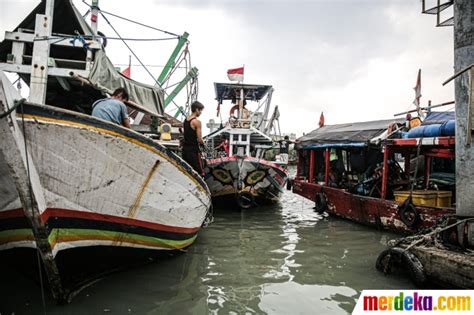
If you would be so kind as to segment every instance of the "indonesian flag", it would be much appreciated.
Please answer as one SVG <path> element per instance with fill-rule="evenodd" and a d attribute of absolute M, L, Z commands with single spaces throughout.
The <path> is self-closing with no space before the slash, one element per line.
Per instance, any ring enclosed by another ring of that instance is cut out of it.
<path fill-rule="evenodd" d="M 130 66 L 126 68 L 122 71 L 122 74 L 129 78 L 131 77 L 131 66 Z"/>
<path fill-rule="evenodd" d="M 324 124 L 325 120 L 324 115 L 322 111 L 320 117 L 319 122 L 319 126 L 320 128 L 324 126 Z"/>
<path fill-rule="evenodd" d="M 413 102 L 417 110 L 419 118 L 423 118 L 423 114 L 420 109 L 420 99 L 422 95 L 421 94 L 421 69 L 419 69 L 417 78 L 416 85 L 414 88 L 415 92 L 415 99 Z"/>
<path fill-rule="evenodd" d="M 131 55 L 129 55 L 129 64 L 127 68 L 125 68 L 122 72 L 122 74 L 129 78 L 131 78 Z"/>
<path fill-rule="evenodd" d="M 229 69 L 227 72 L 228 77 L 230 81 L 236 81 L 243 82 L 244 76 L 244 67 L 239 67 L 241 68 Z"/>

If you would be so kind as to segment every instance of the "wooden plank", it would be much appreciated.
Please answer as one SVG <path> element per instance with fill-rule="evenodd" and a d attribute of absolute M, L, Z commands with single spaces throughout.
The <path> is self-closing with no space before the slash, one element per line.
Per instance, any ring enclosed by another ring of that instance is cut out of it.
<path fill-rule="evenodd" d="M 67 36 L 51 35 L 52 38 L 47 40 L 42 40 L 47 42 L 51 45 L 62 46 L 70 47 L 83 48 L 83 43 L 77 40 L 72 42 L 70 41 L 74 38 L 65 37 Z M 10 32 L 6 31 L 5 34 L 5 40 L 9 40 L 14 42 L 23 43 L 33 43 L 35 40 L 35 35 L 33 34 L 21 32 Z M 98 41 L 87 40 L 90 49 L 101 49 L 101 45 Z M 58 37 L 64 37 L 64 40 L 60 41 Z"/>
<path fill-rule="evenodd" d="M 84 78 L 88 78 L 90 72 L 86 70 L 73 69 L 65 68 L 48 68 L 48 76 L 69 77 L 80 76 Z M 13 72 L 17 73 L 30 74 L 31 72 L 31 66 L 27 65 L 10 64 L 6 63 L 0 63 L 0 70 L 8 72 Z"/>
<path fill-rule="evenodd" d="M 31 102 L 45 104 L 48 76 L 48 62 L 50 47 L 48 41 L 35 41 L 33 48 L 33 56 L 31 68 L 30 90 L 30 94 L 29 98 Z M 46 37 L 51 35 L 52 27 L 52 19 L 46 15 L 38 14 L 36 16 L 35 30 L 36 38 Z"/>

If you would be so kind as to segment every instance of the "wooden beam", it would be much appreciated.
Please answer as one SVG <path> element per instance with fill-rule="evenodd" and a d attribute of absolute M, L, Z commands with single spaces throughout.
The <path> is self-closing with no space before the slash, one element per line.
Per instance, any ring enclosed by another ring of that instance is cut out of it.
<path fill-rule="evenodd" d="M 12 53 L 14 57 L 14 59 L 13 63 L 16 64 L 20 64 L 20 66 L 23 62 L 23 57 L 25 44 L 23 43 L 17 42 L 13 42 L 12 45 Z"/>
<path fill-rule="evenodd" d="M 83 43 L 79 41 L 70 41 L 74 38 L 70 37 L 57 35 L 51 35 L 52 38 L 48 39 L 37 38 L 36 41 L 43 41 L 47 42 L 51 45 L 62 46 L 70 47 L 83 48 Z M 33 34 L 21 32 L 5 32 L 5 40 L 9 40 L 15 42 L 22 43 L 31 43 L 35 42 L 35 35 Z M 101 44 L 97 41 L 90 40 L 86 40 L 88 45 L 90 49 L 101 49 Z M 65 40 L 59 41 L 58 37 L 64 37 Z"/>
<path fill-rule="evenodd" d="M 58 68 L 52 67 L 48 69 L 48 76 L 69 77 L 73 77 L 77 75 L 86 78 L 88 77 L 90 72 L 85 70 L 76 69 Z M 12 72 L 26 74 L 31 74 L 31 66 L 27 65 L 10 64 L 6 63 L 0 63 L 0 70 L 8 72 Z"/>
<path fill-rule="evenodd" d="M 31 102 L 45 104 L 48 76 L 48 62 L 50 47 L 48 41 L 34 41 L 32 64 L 30 67 L 31 71 L 30 86 L 30 94 L 29 99 Z M 35 33 L 36 38 L 46 37 L 50 36 L 52 29 L 52 17 L 41 14 L 36 14 Z"/>

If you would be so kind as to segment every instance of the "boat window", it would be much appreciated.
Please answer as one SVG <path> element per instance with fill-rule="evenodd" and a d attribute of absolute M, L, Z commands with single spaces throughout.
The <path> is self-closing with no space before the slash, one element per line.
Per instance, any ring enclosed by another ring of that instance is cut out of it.
<path fill-rule="evenodd" d="M 242 141 L 247 141 L 247 135 L 242 135 Z"/>

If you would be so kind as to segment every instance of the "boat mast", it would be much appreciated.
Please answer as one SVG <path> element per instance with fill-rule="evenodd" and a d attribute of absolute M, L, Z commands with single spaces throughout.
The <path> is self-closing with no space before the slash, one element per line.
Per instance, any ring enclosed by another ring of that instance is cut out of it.
<path fill-rule="evenodd" d="M 48 75 L 48 63 L 50 48 L 49 40 L 35 40 L 33 43 L 33 48 L 30 83 L 30 93 L 29 100 L 34 103 L 44 104 L 46 99 Z M 45 6 L 45 14 L 37 14 L 35 22 L 35 38 L 38 39 L 51 37 L 54 11 L 54 0 L 47 0 Z"/>
<path fill-rule="evenodd" d="M 268 97 L 267 95 L 266 103 L 264 108 L 264 112 L 258 126 L 258 129 L 263 132 L 265 132 L 265 130 L 268 120 L 268 116 L 270 108 L 271 101 L 272 99 L 272 94 L 274 90 L 272 87 L 268 92 Z"/>
<path fill-rule="evenodd" d="M 91 20 L 92 40 L 95 42 L 96 38 L 98 30 L 98 24 L 99 4 L 99 0 L 92 0 L 91 9 Z M 92 68 L 93 59 L 93 55 L 92 51 L 88 49 L 87 51 L 86 62 L 86 70 L 90 71 Z"/>

